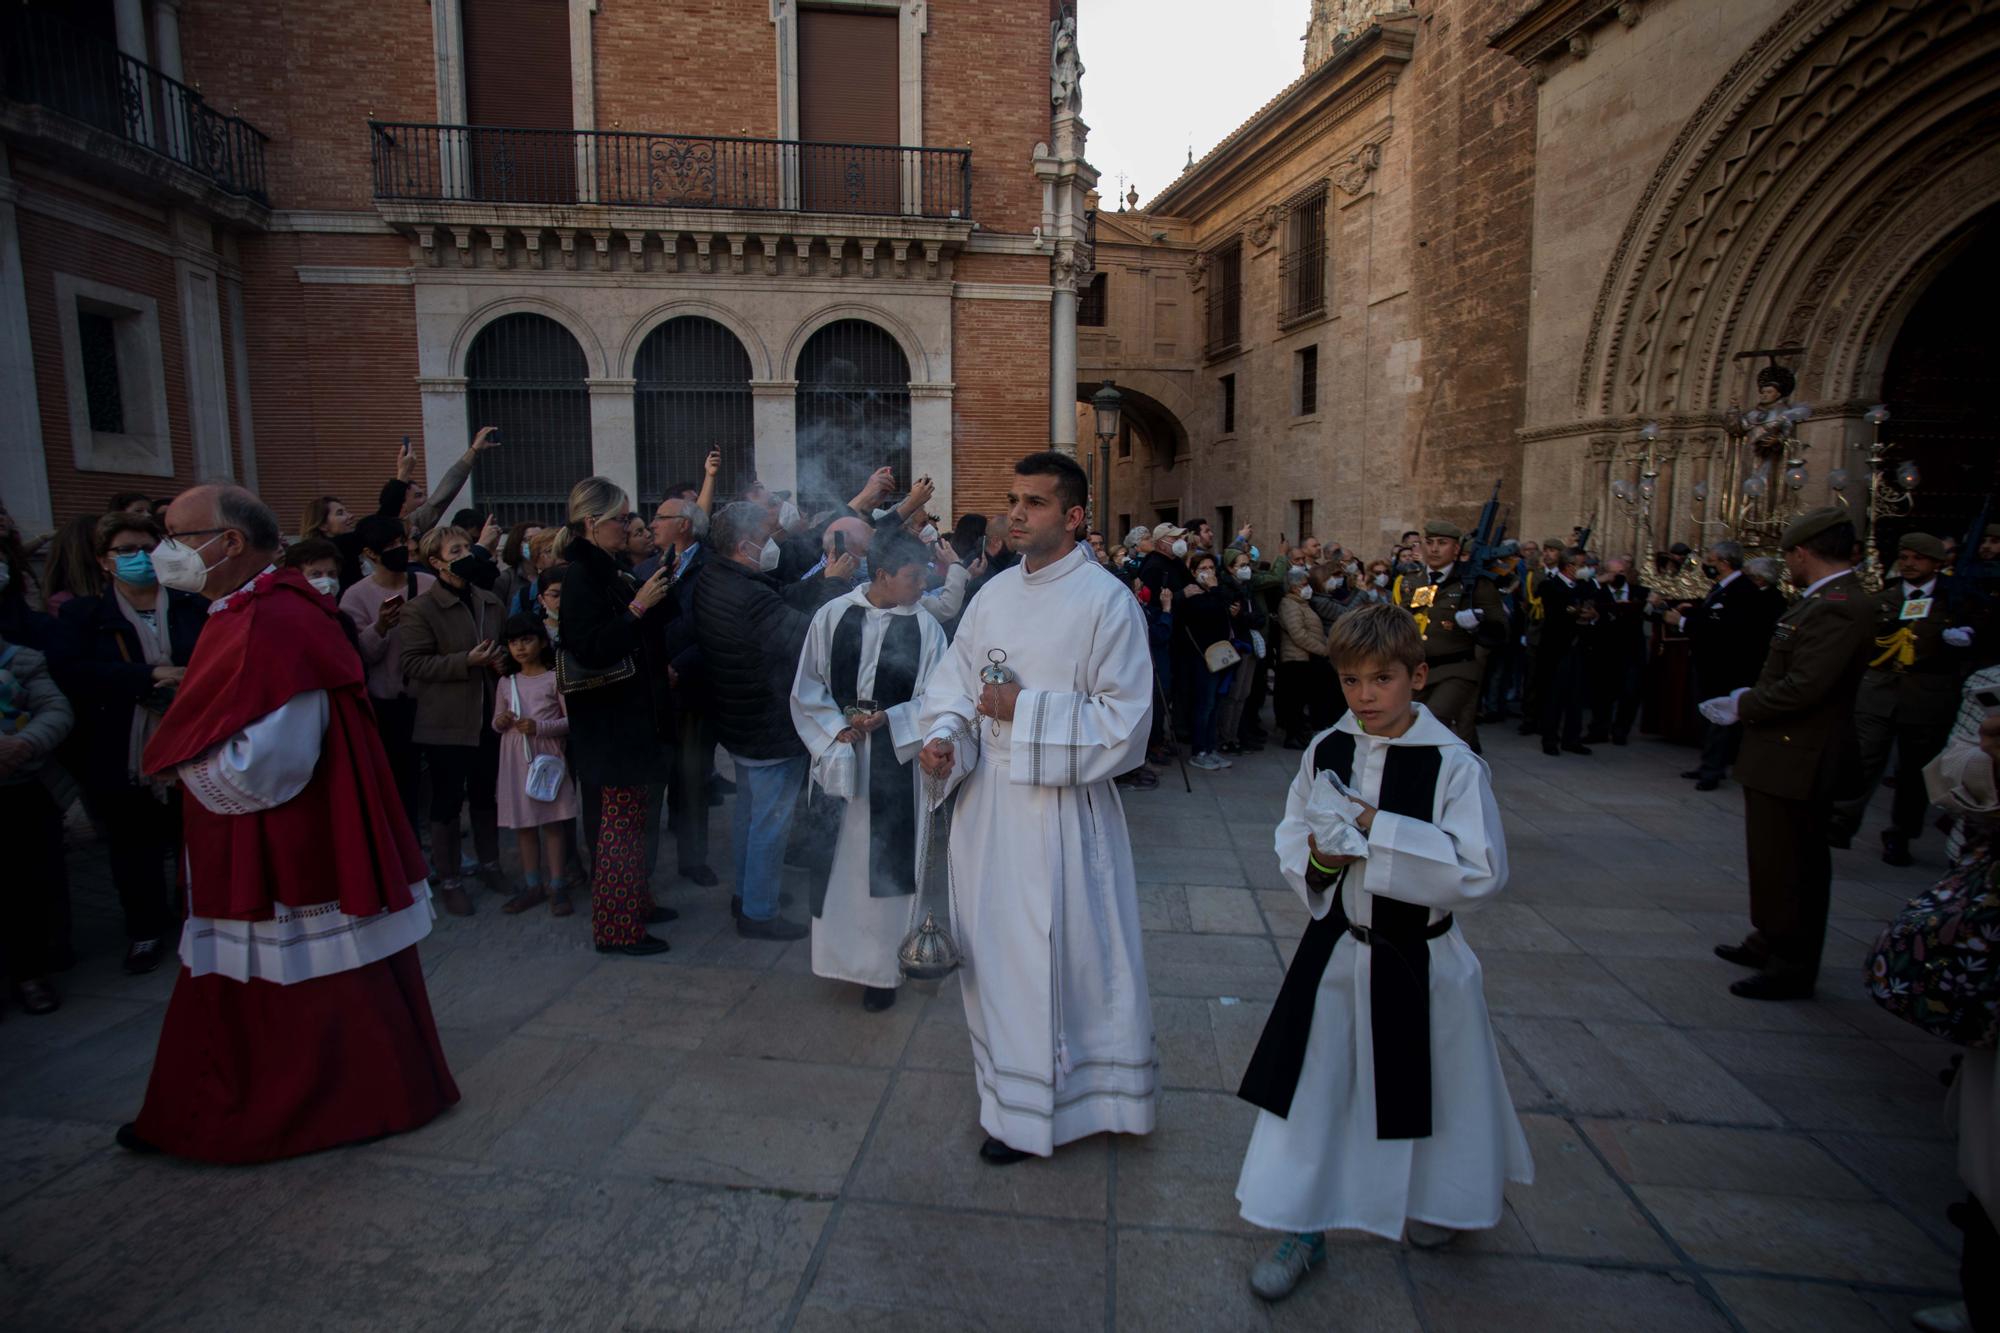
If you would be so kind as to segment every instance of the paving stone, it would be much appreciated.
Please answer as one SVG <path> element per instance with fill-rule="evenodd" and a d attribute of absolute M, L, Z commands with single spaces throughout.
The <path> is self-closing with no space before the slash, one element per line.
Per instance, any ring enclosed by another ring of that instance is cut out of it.
<path fill-rule="evenodd" d="M 1143 1331 L 1174 1329 L 1240 1329 L 1321 1330 L 1337 1328 L 1346 1333 L 1414 1333 L 1420 1326 L 1393 1250 L 1380 1244 L 1333 1244 L 1327 1263 L 1308 1272 L 1292 1295 L 1274 1306 L 1261 1301 L 1248 1287 L 1248 1272 L 1276 1240 L 1267 1234 L 1252 1239 L 1193 1233 L 1122 1229 L 1117 1238 L 1117 1328 Z"/>
<path fill-rule="evenodd" d="M 510 958 L 503 964 L 472 948 L 455 949 L 425 976 L 433 1015 L 440 1024 L 470 1026 L 495 1022 L 518 1026 L 544 1009 L 597 966 L 632 965 L 640 960 L 605 961 L 593 954 L 536 954 Z M 494 895 L 481 895 L 490 909 L 498 909 Z"/>
<path fill-rule="evenodd" d="M 1612 1328 L 1622 1333 L 1696 1333 L 1730 1329 L 1727 1318 L 1683 1275 L 1595 1268 L 1510 1257 L 1412 1252 L 1407 1260 L 1420 1311 L 1429 1329 L 1489 1333 L 1601 1333 Z"/>
<path fill-rule="evenodd" d="M 1265 925 L 1254 894 L 1245 888 L 1192 885 L 1185 890 L 1192 929 L 1198 933 L 1260 935 L 1265 934 Z"/>
<path fill-rule="evenodd" d="M 727 1190 L 653 1181 L 587 1183 L 557 1204 L 554 1220 L 515 1258 L 472 1312 L 469 1327 L 530 1331 L 559 1328 L 759 1330 L 781 1327 L 832 1204 L 753 1190 Z"/>
<path fill-rule="evenodd" d="M 759 980 L 759 973 L 740 969 L 643 967 L 621 966 L 617 960 L 595 968 L 520 1027 L 525 1035 L 617 1043 L 652 1049 L 688 1051 L 696 1049 Z"/>
<path fill-rule="evenodd" d="M 1240 1232 L 1257 1230 L 1238 1216 L 1234 1190 L 1257 1110 L 1230 1093 L 1168 1090 L 1161 1092 L 1155 1132 L 1144 1136 L 1121 1136 L 1117 1143 L 1116 1209 L 1120 1224 L 1144 1224 Z"/>
<path fill-rule="evenodd" d="M 900 1004 L 876 1014 L 861 1008 L 858 987 L 809 976 L 764 975 L 714 1029 L 700 1047 L 702 1053 L 887 1068 L 897 1062 L 919 1017 L 915 1008 Z"/>
<path fill-rule="evenodd" d="M 0 1081 L 0 1114 L 33 1115 L 47 1118 L 119 1123 L 134 1116 L 142 1104 L 164 1016 L 162 1007 L 146 1006 L 118 1024 L 101 1029 L 89 1038 L 40 1050 L 32 1065 L 10 1063 Z"/>
<path fill-rule="evenodd" d="M 1205 997 L 1230 996 L 1263 999 L 1274 999 L 1284 974 L 1267 936 L 1201 936 L 1190 934 L 1147 932 L 1144 938 L 1148 985 L 1155 994 Z"/>
<path fill-rule="evenodd" d="M 1963 1199 L 1967 1192 L 1953 1153 L 1931 1140 L 1847 1134 L 1822 1134 L 1815 1136 L 1827 1152 L 1881 1194 L 1942 1245 L 1955 1252 L 1961 1245 L 1964 1234 L 1950 1221 L 1945 1209 Z"/>
<path fill-rule="evenodd" d="M 1644 1205 L 1697 1264 L 1728 1270 L 1748 1270 L 1853 1281 L 1891 1270 L 1904 1282 L 1946 1290 L 1956 1281 L 1956 1258 L 1888 1205 L 1876 1202 L 1794 1198 L 1779 1195 L 1661 1185 L 1637 1185 L 1634 1190 Z"/>
<path fill-rule="evenodd" d="M 71 1122 L 35 1117 L 0 1116 L 0 1209 L 90 1159 L 104 1156 L 112 1139 L 104 1126 L 97 1123 Z"/>
<path fill-rule="evenodd" d="M 1487 1003 L 1493 1014 L 1519 1014 L 1542 1017 L 1658 1021 L 1661 1016 L 1595 960 L 1582 955 L 1496 951 L 1480 953 Z"/>
<path fill-rule="evenodd" d="M 516 1035 L 505 1039 L 472 1066 L 453 1070 L 462 1097 L 458 1104 L 422 1128 L 386 1141 L 389 1151 L 472 1161 L 484 1160 L 495 1142 L 568 1078 L 577 1067 L 590 1058 L 594 1047 L 588 1043 Z"/>
<path fill-rule="evenodd" d="M 1240 1084 L 1271 1012 L 1271 1002 L 1224 997 L 1208 1001 L 1211 1025 L 1216 1045 L 1220 1085 L 1224 1090 L 1233 1092 Z"/>
<path fill-rule="evenodd" d="M 1141 926 L 1144 931 L 1165 931 L 1186 932 L 1192 929 L 1186 898 L 1186 888 L 1180 884 L 1146 883 L 1141 882 L 1136 888 Z"/>
<path fill-rule="evenodd" d="M 1650 1007 L 1650 1015 L 1681 1027 L 1706 1027 L 1738 1030 L 1821 1033 L 1850 1036 L 1851 1029 L 1819 1003 L 1752 1001 L 1731 995 L 1727 989 L 1730 982 L 1745 975 L 1742 970 L 1713 957 L 1705 960 L 1668 960 L 1637 958 L 1609 958 L 1601 965 Z M 1623 1017 L 1627 1015 L 1587 1015 L 1591 1017 Z"/>
<path fill-rule="evenodd" d="M 1800 1329 L 1820 1333 L 1907 1333 L 1913 1312 L 1942 1303 L 1938 1296 L 1894 1295 L 1826 1284 L 1751 1278 L 1714 1277 L 1710 1283 L 1748 1333 L 1797 1333 Z"/>
<path fill-rule="evenodd" d="M 1682 1031 L 1654 1024 L 1610 1022 L 1586 1023 L 1588 1030 L 1649 1088 L 1659 1095 L 1670 1117 L 1682 1120 L 1777 1126 L 1783 1121 L 1778 1112 L 1755 1095 L 1744 1082 L 1727 1072 Z"/>
<path fill-rule="evenodd" d="M 1635 1185 L 1669 1185 L 1829 1199 L 1870 1199 L 1874 1192 L 1822 1148 L 1802 1136 L 1777 1132 L 1622 1120 L 1585 1120 L 1579 1125 L 1620 1178 Z"/>
<path fill-rule="evenodd" d="M 1270 932 L 1280 938 L 1295 938 L 1302 934 L 1310 919 L 1310 915 L 1295 891 L 1288 887 L 1281 889 L 1258 889 L 1254 891 Z"/>
<path fill-rule="evenodd" d="M 1160 1068 L 1160 1080 L 1163 1086 L 1214 1089 L 1223 1087 L 1217 1057 L 1217 1045 L 1211 1017 L 1211 1001 L 1203 998 L 1156 995 L 1151 998 Z"/>
<path fill-rule="evenodd" d="M 1232 847 L 1211 844 L 1192 847 L 1147 847 L 1135 845 L 1133 854 L 1136 874 L 1139 881 L 1158 881 L 1175 883 L 1246 884 L 1243 862 Z"/>
<path fill-rule="evenodd" d="M 806 1299 L 798 1329 L 956 1329 L 1003 1326 L 1010 1329 L 1068 1331 L 1101 1322 L 1105 1301 L 1107 1243 L 1103 1225 L 1034 1218 L 938 1213 L 928 1209 L 857 1203 L 842 1208 Z"/>
<path fill-rule="evenodd" d="M 1809 1079 L 1772 1075 L 1744 1074 L 1742 1082 L 1795 1126 L 1808 1130 L 1943 1139 L 1952 1133 L 1943 1116 L 1945 1089 L 1919 1076 L 1886 1081 L 1873 1079 L 1855 1080 Z"/>
<path fill-rule="evenodd" d="M 607 1168 L 668 1180 L 833 1195 L 842 1187 L 876 1112 L 890 1073 L 886 1070 L 695 1053 L 685 1057 L 666 1090 L 648 1106 L 608 1155 Z"/>
<path fill-rule="evenodd" d="M 1456 914 L 1460 929 L 1476 953 L 1494 951 L 1575 953 L 1578 948 L 1538 910 L 1526 904 L 1502 901 Z"/>
<path fill-rule="evenodd" d="M 1687 1032 L 1688 1038 L 1732 1073 L 1790 1077 L 1844 1079 L 1867 1078 L 1903 1079 L 1908 1075 L 1907 1062 L 1896 1052 L 1879 1043 L 1848 1032 L 1841 1035 L 1700 1029 Z"/>
<path fill-rule="evenodd" d="M 683 1062 L 646 1049 L 605 1044 L 583 1046 L 585 1054 L 495 1139 L 484 1154 L 486 1160 L 530 1167 L 589 1173 L 600 1170 L 607 1156 L 650 1105 L 667 1093 L 686 1071 Z"/>
<path fill-rule="evenodd" d="M 1109 1147 L 1102 1135 L 1059 1146 L 1052 1157 L 998 1170 L 979 1159 L 978 1150 L 986 1136 L 979 1123 L 979 1102 L 974 1080 L 956 1075 L 906 1070 L 898 1074 L 853 1182 L 854 1196 L 865 1200 L 935 1206 L 941 1204 L 987 1211 L 1082 1219 L 1105 1219 Z"/>
<path fill-rule="evenodd" d="M 1521 1117 L 1535 1163 L 1535 1178 L 1532 1186 L 1508 1185 L 1507 1202 L 1537 1254 L 1554 1257 L 1670 1264 L 1672 1253 L 1598 1157 L 1568 1122 L 1546 1114 Z"/>

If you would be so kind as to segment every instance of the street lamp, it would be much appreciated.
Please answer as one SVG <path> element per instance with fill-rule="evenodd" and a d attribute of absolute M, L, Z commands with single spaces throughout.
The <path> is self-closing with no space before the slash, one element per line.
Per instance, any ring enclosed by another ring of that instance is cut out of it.
<path fill-rule="evenodd" d="M 1100 460 L 1099 475 L 1100 506 L 1098 527 L 1103 528 L 1110 522 L 1111 507 L 1109 500 L 1110 456 L 1110 442 L 1120 432 L 1122 420 L 1122 396 L 1113 385 L 1113 381 L 1106 379 L 1091 399 L 1095 417 L 1095 432 L 1099 445 Z M 1113 537 L 1108 533 L 1107 541 Z"/>

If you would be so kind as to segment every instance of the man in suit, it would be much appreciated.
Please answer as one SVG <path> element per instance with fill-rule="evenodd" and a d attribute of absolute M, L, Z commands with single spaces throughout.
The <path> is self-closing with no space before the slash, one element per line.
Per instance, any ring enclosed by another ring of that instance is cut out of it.
<path fill-rule="evenodd" d="M 1399 575 L 1392 585 L 1395 602 L 1414 614 L 1423 638 L 1429 680 L 1414 697 L 1478 753 L 1476 722 L 1485 657 L 1508 635 L 1507 617 L 1496 583 L 1461 562 L 1465 533 L 1453 523 L 1433 519 L 1425 525 L 1422 553 L 1426 568 L 1424 573 Z"/>
<path fill-rule="evenodd" d="M 710 801 L 706 783 L 714 765 L 715 740 L 708 716 L 705 674 L 693 629 L 692 598 L 698 575 L 711 556 L 706 540 L 709 514 L 693 501 L 672 497 L 660 503 L 650 526 L 660 554 L 636 571 L 635 577 L 649 578 L 659 564 L 670 560 L 673 585 L 664 633 L 676 729 L 675 756 L 664 794 L 676 838 L 679 875 L 698 886 L 713 887 L 720 881 L 708 862 Z M 647 812 L 647 863 L 650 871 L 657 854 L 661 794 L 649 793 Z"/>
<path fill-rule="evenodd" d="M 1894 749 L 1899 757 L 1890 828 L 1882 830 L 1883 861 L 1900 867 L 1912 864 L 1909 843 L 1921 834 L 1928 797 L 1921 770 L 1944 747 L 1959 706 L 1960 684 L 1970 665 L 1974 634 L 1970 610 L 1956 581 L 1940 575 L 1947 559 L 1943 541 L 1929 533 L 1911 532 L 1900 539 L 1896 578 L 1878 594 L 1873 643 L 1855 702 L 1854 731 L 1860 754 L 1859 786 L 1835 804 L 1830 841 L 1837 847 L 1848 847 Z"/>
<path fill-rule="evenodd" d="M 1542 612 L 1540 640 L 1534 656 L 1535 690 L 1543 752 L 1552 757 L 1564 752 L 1588 755 L 1592 751 L 1582 743 L 1582 713 L 1588 685 L 1587 661 L 1606 614 L 1585 549 L 1573 545 L 1560 551 L 1557 564 L 1546 569 L 1535 585 Z"/>
<path fill-rule="evenodd" d="M 1716 582 L 1696 607 L 1666 611 L 1665 621 L 1690 640 L 1698 699 L 1715 698 L 1755 683 L 1783 604 L 1782 597 L 1766 597 L 1742 571 L 1746 556 L 1741 544 L 1727 539 L 1711 546 L 1703 569 Z M 1707 720 L 1700 765 L 1680 775 L 1696 781 L 1697 791 L 1715 790 L 1735 759 L 1742 737 L 1741 723 L 1724 725 Z"/>
<path fill-rule="evenodd" d="M 1827 838 L 1832 798 L 1841 791 L 1855 761 L 1851 724 L 1854 700 L 1874 622 L 1874 604 L 1854 574 L 1855 527 L 1845 506 L 1835 505 L 1808 512 L 1789 524 L 1780 541 L 1791 579 L 1803 594 L 1778 620 L 1757 684 L 1703 705 L 1726 721 L 1733 715 L 1744 726 L 1736 776 L 1744 789 L 1751 932 L 1740 945 L 1716 945 L 1718 957 L 1759 971 L 1729 987 L 1739 997 L 1772 1000 L 1809 998 L 1813 994 L 1824 940 L 1830 893 L 1831 861 Z"/>
<path fill-rule="evenodd" d="M 1600 604 L 1605 614 L 1588 668 L 1591 678 L 1591 729 L 1583 743 L 1608 743 L 1626 746 L 1641 703 L 1643 679 L 1649 644 L 1647 620 L 1649 589 L 1638 581 L 1632 560 L 1616 556 L 1606 562 Z"/>

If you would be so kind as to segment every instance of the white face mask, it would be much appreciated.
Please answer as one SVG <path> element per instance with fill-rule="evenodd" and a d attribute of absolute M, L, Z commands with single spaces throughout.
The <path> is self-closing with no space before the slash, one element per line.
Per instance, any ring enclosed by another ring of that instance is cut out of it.
<path fill-rule="evenodd" d="M 338 592 L 338 581 L 336 577 L 330 576 L 321 576 L 308 579 L 309 583 L 317 590 L 328 597 L 335 597 Z"/>
<path fill-rule="evenodd" d="M 372 578 L 378 569 L 375 563 L 363 556 L 360 561 L 360 566 L 363 578 Z"/>
<path fill-rule="evenodd" d="M 1586 581 L 1595 581 L 1599 571 L 1593 566 L 1584 566 L 1579 572 L 1579 577 Z"/>
<path fill-rule="evenodd" d="M 1378 587 L 1384 587 L 1388 586 L 1391 580 L 1390 575 L 1385 572 L 1379 572 L 1373 576 L 1373 583 Z"/>
<path fill-rule="evenodd" d="M 926 524 L 919 533 L 920 539 L 929 545 L 933 545 L 939 540 L 939 532 L 934 524 Z"/>
<path fill-rule="evenodd" d="M 1177 539 L 1172 543 L 1171 551 L 1175 558 L 1184 558 L 1189 549 L 1188 544 L 1184 539 Z"/>
<path fill-rule="evenodd" d="M 767 539 L 759 553 L 759 570 L 765 572 L 770 572 L 777 568 L 781 560 L 781 550 L 774 537 Z"/>
<path fill-rule="evenodd" d="M 1213 570 L 1205 568 L 1195 575 L 1197 582 L 1204 586 L 1211 587 L 1215 586 L 1217 581 Z"/>
<path fill-rule="evenodd" d="M 209 567 L 199 553 L 224 534 L 217 533 L 198 547 L 190 548 L 176 538 L 169 538 L 158 545 L 151 554 L 158 582 L 170 589 L 200 594 L 205 586 Z"/>
<path fill-rule="evenodd" d="M 1253 575 L 1253 571 L 1251 567 L 1246 565 L 1237 567 L 1233 572 L 1234 577 L 1240 581 L 1249 582 Z"/>
<path fill-rule="evenodd" d="M 779 508 L 779 520 L 780 526 L 788 530 L 799 524 L 801 516 L 799 509 L 791 500 L 782 501 Z"/>

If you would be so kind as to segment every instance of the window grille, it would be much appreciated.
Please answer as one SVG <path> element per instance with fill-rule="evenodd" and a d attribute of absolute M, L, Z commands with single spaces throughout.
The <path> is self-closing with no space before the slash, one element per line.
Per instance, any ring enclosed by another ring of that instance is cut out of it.
<path fill-rule="evenodd" d="M 1226 435 L 1234 433 L 1236 426 L 1236 378 L 1234 374 L 1220 376 L 1220 384 L 1222 391 L 1222 433 Z"/>
<path fill-rule="evenodd" d="M 1309 499 L 1299 499 L 1294 502 L 1297 530 L 1294 540 L 1301 543 L 1314 536 L 1314 502 Z"/>
<path fill-rule="evenodd" d="M 1287 326 L 1325 313 L 1327 300 L 1326 189 L 1323 184 L 1288 205 L 1286 248 L 1280 264 L 1281 293 L 1280 323 Z"/>
<path fill-rule="evenodd" d="M 564 521 L 570 488 L 593 471 L 586 361 L 572 334 L 558 322 L 533 312 L 501 316 L 479 332 L 467 354 L 468 410 L 472 428 L 499 426 L 501 445 L 478 455 L 472 478 L 475 507 L 495 515 L 503 526 L 528 519 L 549 523 Z"/>
<path fill-rule="evenodd" d="M 1311 415 L 1317 411 L 1317 378 L 1319 351 L 1318 345 L 1311 345 L 1298 350 L 1295 354 L 1296 370 L 1296 415 Z"/>
<path fill-rule="evenodd" d="M 1103 327 L 1106 321 L 1107 275 L 1100 271 L 1094 275 L 1079 295 L 1077 321 L 1080 327 Z"/>
<path fill-rule="evenodd" d="M 674 317 L 651 332 L 641 345 L 635 363 L 635 403 L 638 494 L 633 503 L 648 514 L 671 486 L 702 485 L 704 463 L 710 448 L 721 448 L 722 458 L 715 489 L 718 499 L 741 496 L 755 474 L 751 360 L 735 334 L 720 323 L 702 316 Z"/>
<path fill-rule="evenodd" d="M 77 316 L 77 330 L 81 353 L 90 423 L 93 432 L 124 434 L 126 429 L 116 342 L 116 324 L 114 318 L 106 314 L 80 309 Z"/>
<path fill-rule="evenodd" d="M 1236 351 L 1240 344 L 1240 297 L 1241 243 L 1234 243 L 1211 255 L 1207 278 L 1208 292 L 1206 355 L 1214 358 Z"/>
<path fill-rule="evenodd" d="M 800 353 L 796 376 L 796 449 L 799 505 L 806 512 L 844 504 L 858 492 L 875 469 L 886 465 L 894 469 L 896 495 L 906 494 L 913 480 L 910 467 L 911 421 L 908 361 L 890 333 L 862 319 L 835 321 L 813 334 Z"/>

